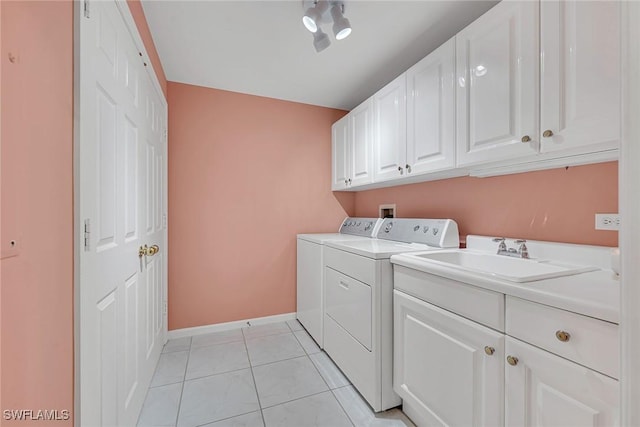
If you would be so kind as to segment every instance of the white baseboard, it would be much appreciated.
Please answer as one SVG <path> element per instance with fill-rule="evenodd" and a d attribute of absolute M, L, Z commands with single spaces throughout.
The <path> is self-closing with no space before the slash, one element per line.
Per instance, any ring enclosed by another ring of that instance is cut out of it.
<path fill-rule="evenodd" d="M 223 323 L 200 326 L 173 330 L 168 331 L 167 335 L 167 339 L 173 339 L 216 332 L 225 331 L 247 326 L 250 324 L 252 326 L 277 322 L 287 321 L 296 319 L 296 312 L 288 313 L 263 317 L 250 319 L 241 320 Z"/>

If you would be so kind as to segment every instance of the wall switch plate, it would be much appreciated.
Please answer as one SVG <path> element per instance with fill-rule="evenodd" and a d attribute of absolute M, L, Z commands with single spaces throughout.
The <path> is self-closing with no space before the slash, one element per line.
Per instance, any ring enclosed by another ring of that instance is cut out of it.
<path fill-rule="evenodd" d="M 619 214 L 615 213 L 609 214 L 595 214 L 595 230 L 611 230 L 615 231 L 619 230 L 620 224 L 620 218 Z"/>

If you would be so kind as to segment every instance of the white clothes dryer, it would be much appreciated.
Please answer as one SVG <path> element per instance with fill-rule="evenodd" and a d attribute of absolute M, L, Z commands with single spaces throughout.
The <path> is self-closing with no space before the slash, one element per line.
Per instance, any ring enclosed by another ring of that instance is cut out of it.
<path fill-rule="evenodd" d="M 297 234 L 297 318 L 300 322 L 321 348 L 323 348 L 324 300 L 323 284 L 324 278 L 323 246 L 329 242 L 370 240 L 375 234 L 382 219 L 378 218 L 356 218 L 348 217 L 342 223 L 337 233 Z"/>

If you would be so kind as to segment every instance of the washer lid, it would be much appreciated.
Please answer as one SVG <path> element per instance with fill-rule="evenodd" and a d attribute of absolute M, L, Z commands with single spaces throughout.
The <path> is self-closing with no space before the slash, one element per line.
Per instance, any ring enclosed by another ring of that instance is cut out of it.
<path fill-rule="evenodd" d="M 296 238 L 303 240 L 319 244 L 324 244 L 331 241 L 351 241 L 370 240 L 370 237 L 366 237 L 354 235 L 347 234 L 333 233 L 314 233 L 310 234 L 298 234 Z"/>
<path fill-rule="evenodd" d="M 366 240 L 335 242 L 330 241 L 325 244 L 326 246 L 374 259 L 389 259 L 392 255 L 402 253 L 441 249 L 422 244 L 398 242 L 378 239 L 369 239 Z"/>

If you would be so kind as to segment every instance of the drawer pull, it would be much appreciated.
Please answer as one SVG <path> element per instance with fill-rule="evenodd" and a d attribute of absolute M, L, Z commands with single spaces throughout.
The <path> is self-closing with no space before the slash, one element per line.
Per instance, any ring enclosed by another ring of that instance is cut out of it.
<path fill-rule="evenodd" d="M 494 354 L 495 350 L 494 348 L 489 346 L 485 346 L 484 349 L 485 353 L 490 356 Z"/>
<path fill-rule="evenodd" d="M 518 358 L 513 356 L 508 356 L 507 358 L 507 362 L 512 366 L 516 366 L 518 362 Z"/>
<path fill-rule="evenodd" d="M 343 288 L 347 290 L 349 289 L 349 284 L 348 284 L 345 282 L 341 280 L 340 279 L 339 285 Z"/>
<path fill-rule="evenodd" d="M 555 334 L 557 339 L 562 342 L 568 342 L 570 339 L 570 335 L 569 333 L 564 331 L 558 330 Z"/>

